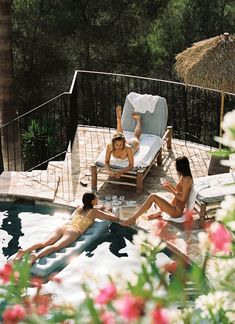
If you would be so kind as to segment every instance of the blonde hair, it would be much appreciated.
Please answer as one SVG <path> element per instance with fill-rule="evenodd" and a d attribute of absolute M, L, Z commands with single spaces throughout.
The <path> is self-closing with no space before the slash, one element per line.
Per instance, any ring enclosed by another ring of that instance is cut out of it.
<path fill-rule="evenodd" d="M 112 138 L 112 151 L 116 150 L 115 149 L 114 145 L 116 141 L 123 141 L 123 148 L 125 147 L 126 141 L 124 134 L 120 132 L 119 132 L 115 134 L 114 134 Z"/>

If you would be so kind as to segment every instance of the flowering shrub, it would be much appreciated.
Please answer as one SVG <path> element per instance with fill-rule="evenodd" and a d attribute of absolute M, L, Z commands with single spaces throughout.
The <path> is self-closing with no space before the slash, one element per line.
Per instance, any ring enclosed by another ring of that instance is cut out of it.
<path fill-rule="evenodd" d="M 235 260 L 234 256 L 235 248 L 234 234 L 235 230 L 235 197 L 229 196 L 221 203 L 221 207 L 217 212 L 216 221 L 206 227 L 204 232 L 198 235 L 199 245 L 203 255 L 202 265 L 189 264 L 183 259 L 170 260 L 164 253 L 165 244 L 160 239 L 161 233 L 165 228 L 165 223 L 160 221 L 152 234 L 141 231 L 132 239 L 140 254 L 139 258 L 140 268 L 133 280 L 118 284 L 118 278 L 107 278 L 107 284 L 95 291 L 90 289 L 88 285 L 83 285 L 85 295 L 84 302 L 77 307 L 71 304 L 55 304 L 52 297 L 42 293 L 42 279 L 31 278 L 27 256 L 21 263 L 4 265 L 0 271 L 0 321 L 5 324 L 22 323 L 42 324 L 47 323 L 82 323 L 113 324 L 134 323 L 153 324 L 214 323 L 231 324 L 235 322 Z M 234 149 L 235 137 L 235 112 L 231 112 L 229 117 L 225 116 L 224 127 L 223 143 L 229 145 Z M 57 276 L 50 279 L 60 286 L 61 281 Z M 186 230 L 190 230 L 191 218 L 191 212 L 188 216 L 189 220 Z M 29 287 L 35 287 L 35 294 L 28 292 Z M 207 276 L 211 279 L 208 282 Z"/>

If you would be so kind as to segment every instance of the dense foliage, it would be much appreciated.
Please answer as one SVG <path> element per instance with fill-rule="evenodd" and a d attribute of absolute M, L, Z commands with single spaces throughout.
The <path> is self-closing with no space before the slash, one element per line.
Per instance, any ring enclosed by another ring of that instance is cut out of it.
<path fill-rule="evenodd" d="M 74 70 L 80 69 L 138 75 L 168 79 L 176 79 L 173 66 L 175 62 L 175 55 L 196 41 L 217 35 L 227 31 L 233 33 L 235 24 L 235 6 L 233 0 L 217 0 L 213 1 L 205 0 L 134 0 L 130 1 L 122 0 L 99 0 L 95 1 L 87 0 L 28 0 L 24 1 L 14 0 L 12 8 L 13 26 L 14 33 L 13 38 L 17 103 L 21 113 L 58 94 L 69 89 Z"/>

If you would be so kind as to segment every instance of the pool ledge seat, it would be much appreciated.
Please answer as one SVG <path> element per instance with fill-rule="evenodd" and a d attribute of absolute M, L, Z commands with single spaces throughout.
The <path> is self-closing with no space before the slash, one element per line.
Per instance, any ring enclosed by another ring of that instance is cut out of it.
<path fill-rule="evenodd" d="M 72 257 L 80 254 L 90 245 L 104 233 L 111 223 L 110 221 L 97 221 L 93 225 L 89 227 L 85 233 L 69 246 L 58 251 L 50 254 L 47 256 L 43 257 L 35 262 L 32 266 L 31 270 L 31 274 L 34 276 L 45 277 L 49 275 L 49 274 L 58 270 L 58 271 L 64 268 L 69 262 Z"/>
<path fill-rule="evenodd" d="M 235 195 L 235 173 L 229 172 L 231 173 L 226 173 L 214 175 L 207 176 L 194 179 L 194 186 L 197 193 L 196 203 L 201 221 L 203 224 L 207 216 L 207 206 L 213 207 L 213 204 L 217 208 L 226 195 Z"/>

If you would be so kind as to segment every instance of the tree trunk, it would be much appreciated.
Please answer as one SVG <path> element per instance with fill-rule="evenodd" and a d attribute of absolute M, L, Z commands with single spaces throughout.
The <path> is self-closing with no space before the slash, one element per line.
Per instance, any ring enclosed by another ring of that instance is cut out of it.
<path fill-rule="evenodd" d="M 11 0 L 1 0 L 0 3 L 0 70 L 0 119 L 1 141 L 2 154 L 1 158 L 3 167 L 5 171 L 10 170 L 21 170 L 21 156 L 19 128 L 18 121 L 10 122 L 17 117 L 17 111 L 14 102 L 13 79 L 13 66 L 12 43 L 12 38 L 11 40 L 12 33 L 11 10 Z M 2 127 L 5 123 L 10 123 L 6 126 Z"/>

